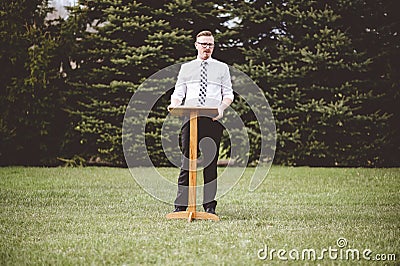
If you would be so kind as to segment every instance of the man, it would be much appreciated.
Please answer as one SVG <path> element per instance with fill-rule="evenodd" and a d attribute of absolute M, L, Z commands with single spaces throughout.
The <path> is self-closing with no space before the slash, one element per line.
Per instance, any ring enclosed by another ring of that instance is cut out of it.
<path fill-rule="evenodd" d="M 210 31 L 201 31 L 196 37 L 195 47 L 197 50 L 197 58 L 182 65 L 178 77 L 174 92 L 171 97 L 171 103 L 168 107 L 169 110 L 179 105 L 183 104 L 187 106 L 195 106 L 218 107 L 218 114 L 215 118 L 203 117 L 198 118 L 198 138 L 199 142 L 205 138 L 211 138 L 216 146 L 216 150 L 213 143 L 209 143 L 200 147 L 206 164 L 203 169 L 204 185 L 203 206 L 206 212 L 214 214 L 217 203 L 215 199 L 217 188 L 217 164 L 220 141 L 222 136 L 223 127 L 217 120 L 223 117 L 223 112 L 232 102 L 234 98 L 229 68 L 226 64 L 211 57 L 214 49 L 214 37 Z M 189 123 L 187 120 L 182 129 L 181 143 L 183 152 L 182 165 L 178 181 L 178 192 L 175 201 L 175 212 L 183 211 L 187 210 L 188 200 L 189 173 L 188 169 L 189 147 Z"/>

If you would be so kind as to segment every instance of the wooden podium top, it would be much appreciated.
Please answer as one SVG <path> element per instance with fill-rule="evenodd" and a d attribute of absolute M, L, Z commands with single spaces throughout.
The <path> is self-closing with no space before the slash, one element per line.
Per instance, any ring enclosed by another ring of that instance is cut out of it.
<path fill-rule="evenodd" d="M 214 117 L 218 115 L 218 108 L 214 107 L 206 107 L 200 106 L 202 107 L 192 106 L 178 106 L 170 110 L 170 112 L 172 115 L 181 116 L 189 115 L 192 111 L 196 111 L 198 116 L 203 116 Z"/>

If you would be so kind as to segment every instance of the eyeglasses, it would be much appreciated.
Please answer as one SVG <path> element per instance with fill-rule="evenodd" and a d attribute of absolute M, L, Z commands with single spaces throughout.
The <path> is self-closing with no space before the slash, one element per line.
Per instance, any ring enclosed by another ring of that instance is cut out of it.
<path fill-rule="evenodd" d="M 206 47 L 213 48 L 214 46 L 214 44 L 212 43 L 206 43 L 196 42 L 199 44 L 204 48 L 208 48 Z"/>

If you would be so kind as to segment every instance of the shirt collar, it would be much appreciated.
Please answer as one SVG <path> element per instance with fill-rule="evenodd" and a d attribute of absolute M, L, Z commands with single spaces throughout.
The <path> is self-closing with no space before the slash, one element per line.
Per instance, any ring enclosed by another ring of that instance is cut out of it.
<path fill-rule="evenodd" d="M 194 60 L 198 61 L 204 61 L 208 63 L 213 61 L 216 59 L 214 59 L 210 56 L 208 59 L 204 60 L 203 60 L 198 57 Z"/>

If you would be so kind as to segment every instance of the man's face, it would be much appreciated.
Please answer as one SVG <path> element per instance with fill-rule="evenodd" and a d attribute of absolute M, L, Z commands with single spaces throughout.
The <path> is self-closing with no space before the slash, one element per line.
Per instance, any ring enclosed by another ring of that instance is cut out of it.
<path fill-rule="evenodd" d="M 195 46 L 198 52 L 198 55 L 200 59 L 205 60 L 209 58 L 212 54 L 214 47 L 214 38 L 211 36 L 199 36 L 196 41 Z"/>

